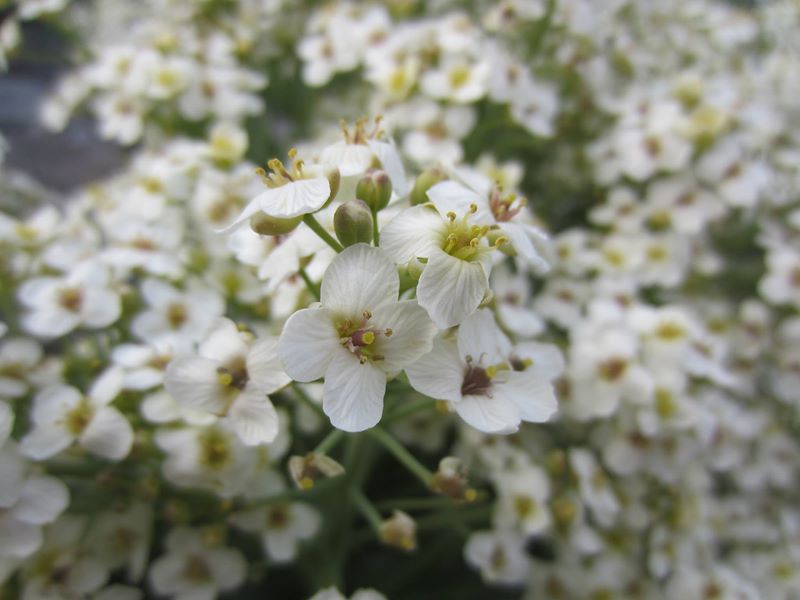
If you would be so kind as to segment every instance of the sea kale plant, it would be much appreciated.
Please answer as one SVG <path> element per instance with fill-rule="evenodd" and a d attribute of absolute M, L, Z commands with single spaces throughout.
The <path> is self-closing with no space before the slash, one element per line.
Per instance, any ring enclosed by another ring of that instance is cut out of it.
<path fill-rule="evenodd" d="M 22 0 L 0 4 L 0 68 L 42 60 L 35 41 L 51 36 L 64 48 L 59 79 L 39 108 L 41 125 L 58 132 L 77 114 L 95 120 L 98 136 L 125 149 L 119 169 L 69 192 L 49 189 L 2 162 L 14 145 L 0 145 L 0 599 L 19 600 L 263 599 L 789 600 L 800 598 L 800 325 L 800 3 L 709 0 L 553 0 L 330 2 L 303 0 Z"/>

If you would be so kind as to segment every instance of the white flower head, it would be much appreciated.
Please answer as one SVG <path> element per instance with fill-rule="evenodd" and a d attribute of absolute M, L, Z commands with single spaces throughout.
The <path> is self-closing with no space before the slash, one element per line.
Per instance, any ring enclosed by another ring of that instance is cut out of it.
<path fill-rule="evenodd" d="M 286 323 L 277 348 L 289 376 L 298 381 L 309 383 L 324 376 L 323 409 L 335 427 L 348 431 L 359 431 L 372 427 L 380 420 L 387 377 L 400 371 L 431 349 L 432 340 L 436 330 L 423 309 L 413 300 L 398 301 L 399 277 L 394 265 L 381 250 L 358 243 L 346 249 L 333 260 L 322 279 L 320 305 L 298 311 Z"/>
<path fill-rule="evenodd" d="M 77 440 L 79 445 L 91 453 L 115 461 L 123 460 L 133 444 L 134 435 L 131 425 L 123 414 L 110 405 L 122 388 L 123 374 L 120 368 L 111 367 L 97 378 L 85 396 L 74 387 L 61 384 L 46 388 L 36 396 L 32 413 L 33 428 L 21 441 L 20 452 L 35 460 L 42 460 L 54 456 Z"/>
<path fill-rule="evenodd" d="M 170 363 L 165 376 L 165 388 L 181 404 L 219 416 L 227 416 L 231 421 L 235 431 L 245 444 L 254 445 L 270 442 L 278 436 L 278 416 L 267 394 L 273 393 L 286 385 L 290 381 L 282 369 L 276 353 L 277 338 L 266 337 L 254 342 L 251 334 L 239 331 L 232 321 L 221 317 L 198 349 L 199 355 L 178 357 Z"/>
<path fill-rule="evenodd" d="M 535 422 L 546 422 L 556 410 L 557 404 L 551 381 L 560 366 L 551 358 L 551 365 L 541 371 L 535 366 L 536 362 L 526 356 L 539 350 L 531 347 L 521 360 L 515 357 L 509 341 L 498 328 L 490 311 L 482 309 L 465 318 L 459 327 L 457 342 L 441 337 L 436 338 L 432 351 L 406 369 L 410 383 L 417 391 L 437 399 L 448 401 L 461 418 L 478 430 L 489 433 L 514 433 L 522 421 Z"/>
<path fill-rule="evenodd" d="M 267 188 L 247 205 L 240 216 L 227 227 L 220 231 L 226 232 L 249 220 L 252 216 L 260 212 L 272 217 L 283 219 L 290 219 L 318 211 L 335 194 L 339 177 L 338 170 L 325 175 L 319 165 L 306 166 L 302 160 L 296 158 L 296 152 L 293 148 L 289 153 L 292 163 L 291 169 L 286 168 L 278 158 L 268 161 L 269 173 L 260 168 L 256 171 Z"/>

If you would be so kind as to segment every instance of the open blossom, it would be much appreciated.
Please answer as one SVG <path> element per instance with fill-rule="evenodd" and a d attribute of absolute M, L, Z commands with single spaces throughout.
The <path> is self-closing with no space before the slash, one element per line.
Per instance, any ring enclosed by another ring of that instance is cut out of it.
<path fill-rule="evenodd" d="M 482 177 L 472 177 L 478 191 L 454 181 L 444 181 L 433 186 L 428 192 L 428 196 L 439 212 L 444 214 L 451 212 L 462 214 L 468 212 L 473 205 L 477 207 L 471 221 L 480 226 L 488 226 L 494 234 L 504 236 L 524 264 L 541 272 L 545 272 L 550 268 L 535 246 L 540 243 L 547 239 L 543 231 L 532 225 L 522 222 L 523 211 L 526 203 L 524 198 L 517 197 L 514 193 L 505 194 L 497 187 L 488 186 L 488 180 L 484 182 Z"/>
<path fill-rule="evenodd" d="M 520 352 L 512 348 L 510 342 L 498 328 L 490 311 L 482 309 L 461 321 L 456 342 L 452 338 L 438 337 L 434 342 L 433 350 L 406 369 L 411 384 L 416 390 L 433 398 L 448 401 L 461 418 L 475 428 L 488 433 L 511 433 L 517 430 L 521 421 L 546 422 L 556 410 L 557 404 L 551 382 L 563 368 L 559 353 L 552 347 L 529 344 Z"/>
<path fill-rule="evenodd" d="M 338 185 L 339 172 L 335 171 L 326 174 L 319 165 L 313 166 L 305 166 L 302 160 L 296 158 L 296 151 L 291 150 L 289 154 L 293 161 L 291 169 L 287 169 L 279 159 L 273 159 L 268 162 L 270 174 L 260 168 L 257 172 L 267 188 L 247 204 L 241 215 L 222 231 L 228 231 L 238 226 L 260 212 L 274 218 L 287 219 L 298 217 L 321 209 L 326 202 L 335 195 Z"/>
<path fill-rule="evenodd" d="M 431 318 L 440 329 L 455 326 L 476 310 L 489 290 L 488 276 L 491 269 L 491 252 L 496 246 L 490 245 L 488 239 L 489 227 L 473 224 L 472 217 L 477 211 L 477 206 L 473 205 L 465 212 L 458 215 L 453 211 L 443 216 L 432 206 L 426 204 L 409 208 L 403 211 L 381 230 L 381 246 L 398 265 L 425 263 L 417 288 L 417 298 L 420 305 L 427 310 Z"/>
<path fill-rule="evenodd" d="M 67 275 L 60 277 L 40 277 L 26 281 L 19 289 L 18 298 L 30 311 L 22 318 L 25 329 L 38 336 L 45 337 L 54 337 L 63 335 L 80 326 L 91 328 L 100 328 L 108 326 L 119 317 L 121 309 L 119 297 L 110 287 L 111 284 L 107 267 L 96 261 L 86 261 L 73 268 Z"/>
<path fill-rule="evenodd" d="M 274 407 L 267 395 L 285 386 L 290 381 L 281 368 L 276 352 L 277 338 L 265 337 L 255 342 L 251 334 L 239 331 L 232 321 L 223 318 L 218 320 L 212 330 L 200 345 L 197 356 L 181 356 L 171 362 L 165 376 L 165 388 L 181 404 L 219 416 L 228 416 L 238 436 L 249 446 L 271 442 L 278 434 L 278 417 Z"/>
<path fill-rule="evenodd" d="M 212 545 L 204 541 L 202 531 L 183 528 L 176 528 L 171 531 L 166 540 L 166 553 L 154 561 L 149 572 L 150 582 L 157 593 L 182 600 L 196 599 L 213 600 L 221 592 L 225 592 L 238 588 L 245 580 L 247 568 L 246 560 L 238 550 L 219 545 Z"/>
<path fill-rule="evenodd" d="M 372 427 L 380 420 L 387 377 L 400 371 L 431 349 L 435 328 L 423 310 L 414 300 L 398 301 L 399 277 L 394 265 L 381 250 L 357 243 L 346 249 L 333 260 L 322 279 L 321 304 L 296 312 L 286 323 L 277 348 L 289 376 L 298 381 L 309 382 L 324 377 L 323 409 L 335 427 L 348 431 L 359 431 Z"/>
<path fill-rule="evenodd" d="M 20 449 L 23 454 L 36 460 L 42 460 L 54 456 L 77 440 L 78 444 L 91 453 L 117 462 L 127 456 L 133 442 L 133 431 L 129 422 L 118 410 L 110 405 L 122 388 L 123 374 L 120 369 L 112 367 L 99 376 L 85 395 L 74 387 L 62 384 L 46 388 L 35 397 L 32 415 L 33 429 L 21 440 Z"/>

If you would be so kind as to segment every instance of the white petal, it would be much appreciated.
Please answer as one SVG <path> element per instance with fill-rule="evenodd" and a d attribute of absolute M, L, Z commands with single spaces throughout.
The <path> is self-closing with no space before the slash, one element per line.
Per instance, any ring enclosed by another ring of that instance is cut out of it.
<path fill-rule="evenodd" d="M 506 381 L 493 385 L 493 394 L 496 398 L 505 400 L 517 406 L 521 420 L 538 423 L 547 421 L 556 412 L 558 405 L 553 387 L 551 383 L 525 371 L 506 373 Z"/>
<path fill-rule="evenodd" d="M 217 414 L 222 413 L 227 409 L 229 397 L 228 390 L 219 383 L 217 371 L 218 363 L 207 358 L 190 356 L 177 358 L 170 363 L 166 371 L 164 383 L 166 389 L 181 405 Z"/>
<path fill-rule="evenodd" d="M 249 349 L 248 345 L 239 331 L 234 322 L 226 318 L 218 318 L 212 328 L 198 349 L 200 356 L 222 363 L 246 356 Z"/>
<path fill-rule="evenodd" d="M 503 234 L 508 238 L 511 245 L 514 249 L 519 257 L 529 266 L 539 273 L 545 273 L 549 271 L 550 267 L 546 260 L 543 258 L 536 248 L 528 233 L 528 226 L 518 223 L 501 223 L 500 228 Z"/>
<path fill-rule="evenodd" d="M 290 508 L 292 515 L 292 528 L 295 535 L 302 539 L 309 539 L 315 536 L 321 524 L 321 518 L 319 513 L 316 509 L 309 505 L 301 502 L 292 503 Z"/>
<path fill-rule="evenodd" d="M 66 508 L 69 502 L 69 494 L 65 485 L 60 481 L 52 477 L 42 476 L 33 476 L 26 481 L 23 487 L 20 500 L 13 510 L 14 517 L 19 520 L 34 525 L 40 525 L 54 521 Z"/>
<path fill-rule="evenodd" d="M 531 365 L 525 369 L 525 372 L 531 372 L 544 379 L 548 380 L 552 380 L 561 375 L 564 370 L 565 364 L 563 355 L 559 348 L 551 344 L 543 344 L 535 342 L 525 342 L 515 345 L 513 352 L 514 356 L 521 359 L 529 359 L 533 361 Z"/>
<path fill-rule="evenodd" d="M 22 321 L 23 327 L 28 331 L 35 335 L 45 338 L 52 338 L 61 336 L 75 329 L 81 323 L 81 318 L 79 314 L 58 308 L 48 308 L 34 311 L 23 316 Z"/>
<path fill-rule="evenodd" d="M 14 421 L 14 414 L 11 408 L 7 403 L 0 401 L 0 449 L 3 446 L 9 437 L 13 427 Z"/>
<path fill-rule="evenodd" d="M 381 329 L 392 328 L 392 336 L 379 336 L 379 344 L 378 351 L 385 359 L 375 364 L 389 373 L 401 370 L 431 350 L 433 346 L 433 339 L 438 330 L 428 316 L 427 312 L 413 300 L 408 300 L 385 305 L 373 312 L 373 319 L 375 326 Z"/>
<path fill-rule="evenodd" d="M 244 581 L 247 569 L 247 564 L 240 552 L 231 548 L 217 548 L 209 552 L 208 560 L 208 564 L 211 570 L 213 579 L 221 591 L 229 590 L 237 587 Z"/>
<path fill-rule="evenodd" d="M 485 433 L 512 433 L 517 430 L 520 422 L 520 416 L 517 407 L 503 395 L 494 394 L 494 389 L 489 392 L 493 397 L 472 395 L 464 396 L 462 400 L 452 405 L 461 418 L 474 428 Z"/>
<path fill-rule="evenodd" d="M 26 456 L 35 460 L 41 460 L 49 458 L 57 454 L 62 450 L 71 445 L 73 438 L 63 427 L 53 424 L 45 424 L 37 426 L 22 439 L 20 443 L 20 452 Z"/>
<path fill-rule="evenodd" d="M 261 211 L 261 196 L 258 196 L 247 204 L 241 214 L 232 222 L 227 226 L 216 231 L 221 234 L 230 232 L 249 220 L 253 215 Z"/>
<path fill-rule="evenodd" d="M 149 306 L 158 308 L 167 306 L 171 303 L 180 299 L 181 295 L 179 291 L 167 282 L 157 279 L 146 279 L 141 286 L 141 292 L 145 300 Z"/>
<path fill-rule="evenodd" d="M 88 395 L 94 403 L 101 405 L 109 404 L 119 393 L 122 388 L 124 373 L 122 369 L 118 367 L 111 367 L 102 373 L 95 381 L 89 390 Z"/>
<path fill-rule="evenodd" d="M 395 263 L 405 265 L 411 260 L 420 257 L 428 258 L 435 249 L 440 247 L 445 226 L 445 222 L 435 209 L 427 205 L 409 207 L 400 213 L 382 229 L 380 235 L 380 246 L 391 258 Z"/>
<path fill-rule="evenodd" d="M 334 352 L 340 347 L 339 336 L 334 327 L 332 314 L 324 308 L 310 308 L 297 311 L 287 320 L 278 343 L 278 353 L 289 376 L 296 381 L 309 382 L 321 378 L 325 373 Z"/>
<path fill-rule="evenodd" d="M 298 180 L 276 188 L 267 189 L 257 197 L 261 210 L 268 215 L 281 218 L 289 218 L 315 212 L 323 206 L 330 196 L 330 183 L 326 177 Z"/>
<path fill-rule="evenodd" d="M 239 394 L 231 407 L 228 415 L 239 438 L 245 445 L 252 446 L 268 443 L 274 440 L 278 434 L 278 415 L 270 399 L 257 388 L 248 388 Z"/>
<path fill-rule="evenodd" d="M 487 199 L 480 196 L 474 191 L 454 181 L 447 180 L 436 184 L 427 191 L 427 195 L 440 214 L 445 215 L 449 212 L 453 212 L 459 218 L 470 212 L 470 206 L 475 205 L 479 209 L 470 218 L 470 223 L 481 225 L 491 225 L 495 223 L 495 219 L 490 210 Z"/>
<path fill-rule="evenodd" d="M 0 480 L 3 484 L 0 488 L 0 509 L 6 509 L 14 505 L 18 500 L 22 492 L 22 484 L 24 480 L 24 460 L 18 453 L 10 448 L 0 451 Z"/>
<path fill-rule="evenodd" d="M 463 360 L 468 356 L 485 366 L 496 364 L 503 361 L 511 351 L 511 345 L 508 339 L 498 327 L 491 311 L 487 309 L 480 309 L 464 319 L 461 323 L 458 330 L 458 342 L 459 354 Z"/>
<path fill-rule="evenodd" d="M 256 385 L 267 394 L 275 392 L 288 384 L 291 380 L 284 370 L 277 349 L 279 338 L 275 336 L 268 336 L 257 341 L 250 349 L 247 356 L 246 363 L 247 370 L 251 383 Z"/>
<path fill-rule="evenodd" d="M 419 392 L 432 398 L 442 400 L 457 401 L 461 399 L 461 389 L 464 378 L 465 365 L 459 356 L 457 347 L 454 342 L 438 337 L 434 339 L 432 351 L 422 357 L 414 363 L 406 368 L 406 373 L 413 388 Z"/>
<path fill-rule="evenodd" d="M 123 459 L 129 452 L 132 444 L 134 435 L 130 424 L 120 412 L 110 407 L 102 407 L 95 413 L 94 417 L 80 436 L 80 445 L 92 453 L 116 461 Z"/>
<path fill-rule="evenodd" d="M 511 330 L 517 335 L 521 337 L 530 337 L 535 336 L 543 332 L 545 328 L 544 322 L 531 308 L 500 301 L 497 306 L 498 318 L 506 328 Z"/>
<path fill-rule="evenodd" d="M 57 385 L 43 389 L 35 398 L 32 418 L 34 423 L 52 423 L 70 410 L 77 406 L 81 400 L 82 396 L 79 390 L 73 387 L 64 385 Z"/>
<path fill-rule="evenodd" d="M 12 515 L 9 514 L 4 516 L 0 516 L 0 557 L 9 557 L 26 558 L 38 550 L 42 542 L 42 538 L 41 527 L 16 520 Z"/>
<path fill-rule="evenodd" d="M 418 303 L 426 309 L 434 322 L 439 328 L 444 329 L 457 325 L 466 317 L 477 309 L 488 288 L 487 278 L 481 265 L 459 259 L 440 251 L 431 257 L 420 278 L 417 290 Z"/>
<path fill-rule="evenodd" d="M 265 552 L 274 563 L 287 563 L 293 560 L 297 553 L 298 541 L 296 537 L 284 530 L 271 531 L 264 535 L 263 539 Z"/>
<path fill-rule="evenodd" d="M 81 316 L 84 326 L 91 328 L 100 328 L 108 326 L 117 320 L 121 313 L 121 304 L 119 296 L 111 290 L 105 289 L 90 288 L 84 291 L 84 298 L 81 310 Z"/>
<path fill-rule="evenodd" d="M 386 373 L 369 363 L 361 364 L 355 356 L 344 348 L 338 348 L 332 358 L 325 375 L 323 395 L 323 411 L 329 416 L 334 427 L 350 432 L 362 431 L 376 425 L 381 418 L 386 384 Z"/>
<path fill-rule="evenodd" d="M 379 249 L 363 244 L 356 244 L 347 248 L 335 257 L 323 276 L 321 291 L 321 302 L 324 307 L 335 313 L 350 317 L 360 316 L 364 310 L 374 310 L 384 303 L 397 301 L 399 290 L 399 276 L 395 266 L 386 254 Z"/>

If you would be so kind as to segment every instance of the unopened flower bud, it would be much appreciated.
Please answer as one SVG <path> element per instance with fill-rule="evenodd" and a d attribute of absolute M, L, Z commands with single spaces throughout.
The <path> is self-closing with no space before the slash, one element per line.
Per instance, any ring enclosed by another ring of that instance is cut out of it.
<path fill-rule="evenodd" d="M 387 206 L 392 194 L 392 184 L 388 175 L 385 171 L 378 169 L 370 169 L 365 174 L 358 182 L 356 188 L 356 197 L 365 202 L 373 212 L 381 210 Z"/>
<path fill-rule="evenodd" d="M 300 489 L 311 489 L 317 480 L 339 476 L 345 472 L 344 467 L 339 463 L 333 459 L 323 454 L 312 452 L 302 456 L 293 456 L 288 459 L 288 470 L 291 478 L 296 486 Z"/>
<path fill-rule="evenodd" d="M 361 200 L 357 199 L 343 204 L 336 210 L 333 220 L 336 236 L 343 246 L 347 247 L 360 242 L 369 243 L 373 235 L 373 216 L 369 206 Z"/>
<path fill-rule="evenodd" d="M 380 527 L 380 538 L 383 543 L 389 546 L 408 552 L 415 550 L 417 546 L 416 531 L 416 523 L 413 518 L 404 512 L 396 510 L 391 518 L 385 520 Z"/>
<path fill-rule="evenodd" d="M 458 458 L 452 457 L 445 457 L 440 461 L 438 470 L 434 474 L 431 486 L 432 490 L 440 494 L 448 496 L 454 500 L 461 501 L 471 502 L 477 499 L 477 491 L 473 488 L 469 486 L 466 469 Z"/>
<path fill-rule="evenodd" d="M 279 218 L 268 215 L 262 212 L 258 212 L 250 218 L 250 226 L 252 230 L 260 235 L 282 235 L 290 232 L 296 228 L 302 220 L 302 216 L 290 218 Z"/>
<path fill-rule="evenodd" d="M 434 185 L 446 179 L 447 175 L 441 168 L 433 167 L 422 172 L 417 178 L 410 194 L 410 201 L 411 205 L 418 205 L 428 202 L 427 191 Z"/>

